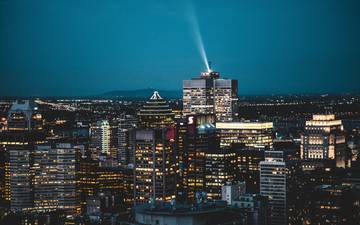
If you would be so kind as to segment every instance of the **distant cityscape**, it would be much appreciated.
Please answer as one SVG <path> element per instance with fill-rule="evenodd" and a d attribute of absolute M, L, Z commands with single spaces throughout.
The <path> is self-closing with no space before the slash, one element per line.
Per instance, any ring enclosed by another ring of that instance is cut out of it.
<path fill-rule="evenodd" d="M 0 224 L 20 224 L 29 225 L 52 224 L 147 224 L 161 225 L 204 224 L 274 225 L 291 224 L 356 224 L 360 219 L 360 95 L 282 96 L 242 97 L 238 95 L 238 80 L 223 79 L 220 73 L 210 69 L 193 78 L 183 81 L 182 99 L 166 99 L 156 90 L 145 100 L 138 98 L 95 98 L 63 99 L 45 98 L 0 100 L 0 198 Z"/>

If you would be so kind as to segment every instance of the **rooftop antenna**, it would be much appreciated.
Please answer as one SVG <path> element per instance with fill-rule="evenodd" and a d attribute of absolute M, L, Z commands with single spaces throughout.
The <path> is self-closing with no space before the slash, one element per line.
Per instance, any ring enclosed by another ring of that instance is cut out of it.
<path fill-rule="evenodd" d="M 211 64 L 212 64 L 211 61 L 208 61 L 209 71 L 210 73 L 212 71 Z"/>

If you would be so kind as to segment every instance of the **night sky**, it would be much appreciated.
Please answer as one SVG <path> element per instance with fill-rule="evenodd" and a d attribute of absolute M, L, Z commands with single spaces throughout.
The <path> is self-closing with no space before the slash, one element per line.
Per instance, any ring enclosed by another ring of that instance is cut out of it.
<path fill-rule="evenodd" d="M 155 88 L 169 90 L 181 90 L 182 80 L 194 77 L 206 68 L 198 48 L 196 38 L 196 19 L 208 59 L 213 62 L 213 68 L 221 73 L 223 77 L 239 79 L 239 95 L 260 94 L 349 92 L 360 92 L 360 0 L 354 0 L 270 0 L 248 1 L 232 0 L 195 0 L 191 2 L 170 0 L 112 0 L 0 0 L 0 95 L 89 95 L 100 94 L 107 91 L 147 88 Z"/>

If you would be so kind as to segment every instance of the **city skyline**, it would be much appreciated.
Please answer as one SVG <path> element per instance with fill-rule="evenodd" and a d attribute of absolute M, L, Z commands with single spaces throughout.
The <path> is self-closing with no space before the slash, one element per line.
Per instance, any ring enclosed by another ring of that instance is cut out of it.
<path fill-rule="evenodd" d="M 2 79 L 1 96 L 79 96 L 99 95 L 109 91 L 154 88 L 161 90 L 181 90 L 181 81 L 196 76 L 206 69 L 201 47 L 203 46 L 207 60 L 213 61 L 213 68 L 221 73 L 224 78 L 239 79 L 239 95 L 247 95 L 313 93 L 317 94 L 346 92 L 359 93 L 360 68 L 357 61 L 360 51 L 358 40 L 360 36 L 358 27 L 359 15 L 354 12 L 360 7 L 357 1 L 338 2 L 334 1 L 319 1 L 316 5 L 307 0 L 301 4 L 286 2 L 277 2 L 269 3 L 262 1 L 253 3 L 233 1 L 224 4 L 213 1 L 189 1 L 174 3 L 159 1 L 137 3 L 128 1 L 88 2 L 23 1 L 20 5 L 15 1 L 1 1 L 0 6 L 0 29 L 3 34 L 0 39 L 0 72 Z"/>

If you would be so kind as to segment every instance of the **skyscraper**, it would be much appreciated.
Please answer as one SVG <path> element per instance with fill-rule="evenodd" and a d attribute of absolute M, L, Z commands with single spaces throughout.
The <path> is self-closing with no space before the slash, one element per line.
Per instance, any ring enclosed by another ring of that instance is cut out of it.
<path fill-rule="evenodd" d="M 8 159 L 9 173 L 6 173 L 5 181 L 10 190 L 11 191 L 7 192 L 11 196 L 6 196 L 6 198 L 10 199 L 10 208 L 14 211 L 26 211 L 31 210 L 33 206 L 32 183 L 32 174 L 31 170 L 32 166 L 32 156 L 35 144 L 41 144 L 44 140 L 43 133 L 41 132 L 42 128 L 42 116 L 37 112 L 37 108 L 31 101 L 18 101 L 12 105 L 8 113 L 8 130 L 1 133 L 1 142 Z"/>
<path fill-rule="evenodd" d="M 260 185 L 259 181 L 260 179 L 260 162 L 264 160 L 264 150 L 257 150 L 245 147 L 242 145 L 236 145 L 236 144 L 231 146 L 230 151 L 235 151 L 237 159 L 237 176 L 236 180 L 241 181 L 246 181 L 247 193 L 259 193 L 259 189 Z"/>
<path fill-rule="evenodd" d="M 176 189 L 175 178 L 175 128 L 162 128 L 160 129 L 136 129 L 131 131 L 131 142 L 135 152 L 134 167 L 134 197 L 135 203 L 145 203 L 154 200 L 169 201 L 175 198 L 175 187 Z"/>
<path fill-rule="evenodd" d="M 216 114 L 216 121 L 232 121 L 236 119 L 237 113 L 237 100 L 238 102 L 237 89 L 238 89 L 237 80 L 225 79 L 220 79 L 220 73 L 209 70 L 211 71 L 203 72 L 199 78 L 194 78 L 191 80 L 183 80 L 183 115 L 196 114 Z"/>
<path fill-rule="evenodd" d="M 260 161 L 260 194 L 269 197 L 270 215 L 270 224 L 277 225 L 283 225 L 287 224 L 286 201 L 286 170 L 285 163 L 283 160 L 283 151 L 265 151 L 265 161 Z"/>
<path fill-rule="evenodd" d="M 161 97 L 157 91 L 154 91 L 153 95 L 150 98 L 143 106 L 138 113 L 139 125 L 140 128 L 162 128 L 172 126 L 174 126 L 174 119 L 175 115 L 172 111 L 167 102 Z"/>
<path fill-rule="evenodd" d="M 211 148 L 205 152 L 205 190 L 209 199 L 220 200 L 222 195 L 222 187 L 225 183 L 234 181 L 236 177 L 237 172 L 236 163 L 236 155 L 234 151 L 229 151 L 229 149 Z"/>
<path fill-rule="evenodd" d="M 94 124 L 90 127 L 91 139 L 91 147 L 93 148 L 92 153 L 95 158 L 101 154 L 99 153 L 104 154 L 110 156 L 111 142 L 110 144 L 111 140 L 110 134 L 111 135 L 110 125 L 108 121 L 106 120 L 101 120 Z"/>
<path fill-rule="evenodd" d="M 125 114 L 121 116 L 118 126 L 118 160 L 119 164 L 124 165 L 126 165 L 130 163 L 133 163 L 133 158 L 134 156 L 129 144 L 129 134 L 130 130 L 135 129 L 137 126 L 137 119 L 134 117 L 130 115 L 125 115 Z"/>
<path fill-rule="evenodd" d="M 34 175 L 33 180 L 34 202 L 34 210 L 38 212 L 47 212 L 57 210 L 61 210 L 71 215 L 75 214 L 80 212 L 80 205 L 76 190 L 76 164 L 78 161 L 77 157 L 79 156 L 76 149 L 70 144 L 66 143 L 62 143 L 55 146 L 36 146 L 34 153 L 34 158 L 33 169 Z"/>
<path fill-rule="evenodd" d="M 312 120 L 306 121 L 304 133 L 301 137 L 301 142 L 300 155 L 302 159 L 320 160 L 324 160 L 328 159 L 332 160 L 336 160 L 337 167 L 348 167 L 348 159 L 346 149 L 345 135 L 343 129 L 342 120 L 335 120 L 335 115 L 313 115 Z"/>
<path fill-rule="evenodd" d="M 192 116 L 187 116 L 187 129 L 185 138 L 184 143 L 183 158 L 184 178 L 183 176 L 186 194 L 184 193 L 190 201 L 195 199 L 196 192 L 206 191 L 206 182 L 205 178 L 206 174 L 206 153 L 209 152 L 208 159 L 216 156 L 215 152 L 220 150 L 219 147 L 219 140 L 216 134 L 216 130 L 213 124 L 213 116 L 205 115 L 200 115 L 194 116 L 190 115 Z M 217 162 L 219 167 L 224 161 L 224 157 L 218 157 L 219 161 Z M 211 173 L 216 173 L 219 171 L 209 169 L 209 179 L 211 179 Z M 212 152 L 215 155 L 211 155 Z"/>
<path fill-rule="evenodd" d="M 216 127 L 219 132 L 220 136 L 220 143 L 221 147 L 229 146 L 234 143 L 240 143 L 245 145 L 246 147 L 253 148 L 260 150 L 271 150 L 273 147 L 273 122 L 217 122 Z"/>

